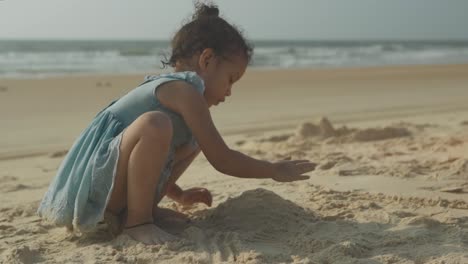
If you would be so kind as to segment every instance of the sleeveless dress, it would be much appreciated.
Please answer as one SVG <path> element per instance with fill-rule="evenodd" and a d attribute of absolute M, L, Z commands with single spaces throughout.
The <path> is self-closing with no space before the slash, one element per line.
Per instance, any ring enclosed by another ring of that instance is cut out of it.
<path fill-rule="evenodd" d="M 173 128 L 173 135 L 168 156 L 155 191 L 157 197 L 161 197 L 163 189 L 170 176 L 175 152 L 175 148 L 187 143 L 197 144 L 190 130 L 187 126 L 181 115 L 163 106 L 155 96 L 156 89 L 162 84 L 171 81 L 180 80 L 188 82 L 199 92 L 203 95 L 205 89 L 203 80 L 194 72 L 177 72 L 146 77 L 143 83 L 120 98 L 114 101 L 96 115 L 89 126 L 79 135 L 62 162 L 43 199 L 37 211 L 40 217 L 59 226 L 65 226 L 80 233 L 92 231 L 103 218 L 105 210 L 112 191 L 119 155 L 119 147 L 124 130 L 141 115 L 149 111 L 161 111 L 167 114 L 171 119 Z"/>

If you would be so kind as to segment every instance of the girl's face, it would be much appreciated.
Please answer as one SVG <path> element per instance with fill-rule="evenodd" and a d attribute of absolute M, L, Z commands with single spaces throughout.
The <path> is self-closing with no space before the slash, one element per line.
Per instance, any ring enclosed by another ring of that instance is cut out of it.
<path fill-rule="evenodd" d="M 247 66 L 247 59 L 241 55 L 232 55 L 228 57 L 216 56 L 211 49 L 206 49 L 201 54 L 199 58 L 199 68 L 197 72 L 202 78 L 205 84 L 205 91 L 204 96 L 208 106 L 217 105 L 220 103 L 225 101 L 226 97 L 231 95 L 231 91 L 233 84 L 243 76 Z"/>

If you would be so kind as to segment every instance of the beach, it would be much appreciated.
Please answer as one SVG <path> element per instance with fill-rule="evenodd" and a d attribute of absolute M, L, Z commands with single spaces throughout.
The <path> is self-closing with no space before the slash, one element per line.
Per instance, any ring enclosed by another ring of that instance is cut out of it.
<path fill-rule="evenodd" d="M 174 219 L 157 219 L 157 224 L 181 239 L 163 245 L 145 246 L 125 236 L 113 237 L 102 228 L 95 233 L 78 237 L 70 235 L 65 229 L 42 221 L 36 214 L 37 207 L 60 163 L 75 139 L 100 110 L 141 83 L 146 74 L 116 75 L 75 75 L 37 79 L 0 79 L 0 263 L 308 263 L 468 263 L 468 64 L 454 65 L 436 65 L 365 67 L 330 69 L 248 69 L 245 75 L 234 87 L 226 102 L 210 109 L 216 125 L 229 147 L 260 159 L 275 161 L 285 159 L 308 159 L 318 164 L 316 170 L 307 174 L 311 179 L 290 183 L 280 183 L 268 180 L 234 178 L 217 172 L 201 154 L 178 181 L 182 188 L 205 187 L 213 193 L 213 207 L 199 205 L 186 209 L 166 198 L 160 206 L 188 214 L 191 222 L 179 222 Z"/>

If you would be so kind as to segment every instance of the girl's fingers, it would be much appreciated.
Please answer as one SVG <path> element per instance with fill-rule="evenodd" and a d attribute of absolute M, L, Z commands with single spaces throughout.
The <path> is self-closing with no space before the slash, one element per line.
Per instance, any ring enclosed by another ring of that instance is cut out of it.
<path fill-rule="evenodd" d="M 309 176 L 301 175 L 297 176 L 291 177 L 291 181 L 297 181 L 306 180 L 310 178 Z"/>
<path fill-rule="evenodd" d="M 299 175 L 297 176 L 291 176 L 279 178 L 276 179 L 276 181 L 281 182 L 291 182 L 305 180 L 309 179 L 311 177 L 304 175 Z"/>
<path fill-rule="evenodd" d="M 316 168 L 317 164 L 309 162 L 305 163 L 296 164 L 296 169 L 298 170 L 298 174 L 301 174 L 312 171 L 313 170 Z"/>
<path fill-rule="evenodd" d="M 212 197 L 211 193 L 207 191 L 205 197 L 205 199 L 206 203 L 204 203 L 208 206 L 211 206 L 212 202 Z"/>
<path fill-rule="evenodd" d="M 291 163 L 297 164 L 307 162 L 311 162 L 308 160 L 294 160 L 290 162 L 293 162 Z"/>
<path fill-rule="evenodd" d="M 187 195 L 186 199 L 187 203 L 192 205 L 196 203 L 201 203 L 199 202 L 206 204 L 207 206 L 211 206 L 212 202 L 212 196 L 210 192 L 206 189 L 205 188 L 195 187 L 196 188 L 191 188 L 185 191 Z"/>
<path fill-rule="evenodd" d="M 211 194 L 208 190 L 204 189 L 203 189 L 199 192 L 200 196 L 200 201 L 207 205 L 207 206 L 211 206 L 212 202 L 212 196 Z"/>

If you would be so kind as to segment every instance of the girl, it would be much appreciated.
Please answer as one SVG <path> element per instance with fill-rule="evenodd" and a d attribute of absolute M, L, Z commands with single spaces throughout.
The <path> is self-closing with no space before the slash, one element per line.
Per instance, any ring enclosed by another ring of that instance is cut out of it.
<path fill-rule="evenodd" d="M 123 231 L 135 240 L 148 244 L 162 243 L 174 238 L 154 224 L 159 202 L 165 195 L 177 202 L 187 205 L 202 202 L 210 206 L 212 199 L 210 192 L 203 188 L 194 188 L 184 191 L 175 183 L 201 150 L 213 167 L 221 173 L 244 178 L 271 178 L 276 181 L 285 182 L 308 179 L 303 174 L 314 169 L 316 165 L 306 160 L 271 162 L 254 159 L 231 149 L 226 145 L 213 123 L 208 109 L 223 102 L 231 93 L 232 85 L 242 77 L 252 56 L 252 49 L 237 29 L 218 16 L 219 11 L 216 6 L 199 5 L 192 21 L 184 25 L 176 34 L 171 42 L 172 54 L 168 62 L 162 62 L 175 68 L 173 73 L 147 77 L 142 84 L 102 110 L 76 140 L 61 165 L 37 211 L 40 216 L 57 224 L 79 232 L 90 231 L 103 219 L 105 213 L 123 216 Z"/>

